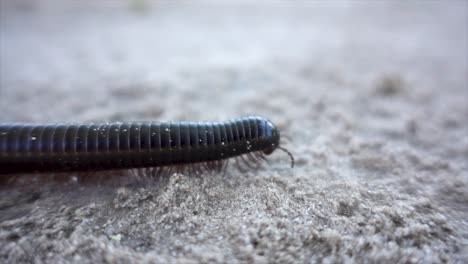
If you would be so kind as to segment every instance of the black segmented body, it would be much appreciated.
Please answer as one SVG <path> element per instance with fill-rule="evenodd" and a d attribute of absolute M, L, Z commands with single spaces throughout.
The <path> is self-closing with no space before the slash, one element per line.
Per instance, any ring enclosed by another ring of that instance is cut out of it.
<path fill-rule="evenodd" d="M 121 123 L 37 125 L 29 124 L 0 124 L 0 173 L 47 171 L 76 171 L 106 169 L 116 169 L 150 167 L 216 161 L 252 152 L 262 152 L 269 155 L 278 145 L 280 136 L 276 127 L 268 120 L 262 117 L 250 116 L 224 122 L 143 122 Z"/>

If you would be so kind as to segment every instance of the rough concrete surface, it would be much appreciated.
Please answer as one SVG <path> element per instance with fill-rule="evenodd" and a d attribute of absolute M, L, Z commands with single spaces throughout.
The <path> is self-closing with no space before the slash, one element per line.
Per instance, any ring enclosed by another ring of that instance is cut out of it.
<path fill-rule="evenodd" d="M 133 181 L 99 180 L 84 183 L 73 173 L 56 177 L 49 175 L 16 175 L 17 183 L 0 186 L 0 262 L 159 263 L 336 263 L 346 262 L 387 263 L 464 263 L 468 257 L 468 1 L 274 2 L 195 2 L 175 1 L 171 3 L 144 1 L 12 1 L 0 1 L 0 121 L 49 122 L 61 121 L 192 120 L 223 120 L 250 114 L 267 116 L 281 128 L 284 144 L 296 156 L 297 166 L 290 170 L 288 155 L 275 151 L 261 170 L 242 173 L 231 165 L 225 175 L 209 172 L 201 176 L 174 174 L 155 180 L 131 171 L 116 171 L 109 174 Z M 102 172 L 92 177 L 106 178 Z"/>

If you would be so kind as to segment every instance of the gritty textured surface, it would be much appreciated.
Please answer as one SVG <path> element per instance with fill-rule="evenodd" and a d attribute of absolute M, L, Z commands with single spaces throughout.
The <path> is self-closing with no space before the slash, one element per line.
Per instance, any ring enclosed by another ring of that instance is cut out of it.
<path fill-rule="evenodd" d="M 363 2 L 304 3 L 272 2 L 218 4 L 205 1 L 192 6 L 178 1 L 173 5 L 149 4 L 145 1 L 107 2 L 99 4 L 53 1 L 23 1 L 1 1 L 0 32 L 0 121 L 31 121 L 35 122 L 111 120 L 222 120 L 249 114 L 266 115 L 281 127 L 286 147 L 294 153 L 298 164 L 294 170 L 288 169 L 289 159 L 284 153 L 274 152 L 263 170 L 241 173 L 232 165 L 226 175 L 212 174 L 197 176 L 174 174 L 158 179 L 124 183 L 120 181 L 76 182 L 73 173 L 51 181 L 52 175 L 40 177 L 18 175 L 18 183 L 0 188 L 0 262 L 71 262 L 224 263 L 295 263 L 356 261 L 373 263 L 464 262 L 468 257 L 468 36 L 468 5 L 467 1 Z M 126 170 L 108 174 L 141 179 Z M 107 177 L 99 172 L 94 178 Z"/>

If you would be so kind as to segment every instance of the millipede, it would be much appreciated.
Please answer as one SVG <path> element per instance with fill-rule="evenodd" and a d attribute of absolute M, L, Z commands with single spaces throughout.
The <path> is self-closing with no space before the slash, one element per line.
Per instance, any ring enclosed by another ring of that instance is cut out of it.
<path fill-rule="evenodd" d="M 22 123 L 0 124 L 0 173 L 57 172 L 107 170 L 143 168 L 154 168 L 160 172 L 175 167 L 187 167 L 197 173 L 202 169 L 219 170 L 225 168 L 230 158 L 234 158 L 239 167 L 252 168 L 257 166 L 276 149 L 284 150 L 290 157 L 292 168 L 294 164 L 294 158 L 288 150 L 280 146 L 280 131 L 269 119 L 256 116 L 248 116 L 223 122 L 154 122 L 76 123 L 42 124 L 30 124 Z"/>

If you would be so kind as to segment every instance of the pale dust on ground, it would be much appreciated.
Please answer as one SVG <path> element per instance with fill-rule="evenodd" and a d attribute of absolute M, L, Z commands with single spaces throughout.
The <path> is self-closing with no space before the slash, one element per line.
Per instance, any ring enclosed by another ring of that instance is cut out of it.
<path fill-rule="evenodd" d="M 217 174 L 197 176 L 174 174 L 159 180 L 133 184 L 75 183 L 71 174 L 68 182 L 47 180 L 1 188 L 0 193 L 0 260 L 5 263 L 40 261 L 57 262 L 238 263 L 383 262 L 462 262 L 467 260 L 468 220 L 468 5 L 466 1 L 362 2 L 260 2 L 254 5 L 247 2 L 218 4 L 213 2 L 162 4 L 139 0 L 96 4 L 91 2 L 27 1 L 1 1 L 0 15 L 0 121 L 55 122 L 154 120 L 193 120 L 218 121 L 250 114 L 267 116 L 281 128 L 284 144 L 295 155 L 297 167 L 290 169 L 287 155 L 276 151 L 262 170 L 241 173 L 232 165 L 226 175 Z M 131 178 L 130 172 L 114 172 Z"/>

